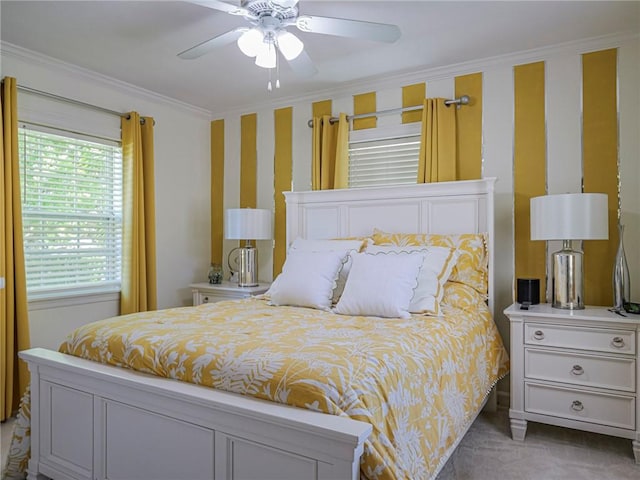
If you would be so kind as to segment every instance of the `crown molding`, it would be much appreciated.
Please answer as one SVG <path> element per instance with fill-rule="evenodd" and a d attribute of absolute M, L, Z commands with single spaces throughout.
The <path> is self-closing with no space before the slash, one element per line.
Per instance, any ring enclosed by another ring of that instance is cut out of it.
<path fill-rule="evenodd" d="M 51 70 L 68 73 L 81 77 L 86 80 L 97 83 L 103 86 L 120 90 L 133 95 L 142 97 L 148 100 L 158 102 L 200 116 L 210 119 L 212 115 L 211 111 L 172 98 L 158 93 L 96 72 L 19 46 L 4 41 L 0 41 L 0 57 L 13 57 L 29 63 L 39 65 Z"/>
<path fill-rule="evenodd" d="M 510 67 L 521 64 L 545 60 L 556 56 L 578 54 L 610 48 L 620 47 L 627 42 L 640 39 L 640 32 L 624 32 L 614 34 L 567 42 L 559 44 L 500 55 L 439 67 L 401 72 L 396 74 L 375 76 L 346 83 L 334 88 L 319 90 L 307 95 L 282 98 L 277 100 L 240 107 L 220 113 L 214 112 L 216 118 L 222 118 L 264 110 L 280 108 L 286 105 L 291 105 L 301 103 L 311 103 L 315 101 L 351 95 L 355 92 L 377 91 L 389 88 L 397 88 L 401 85 L 410 85 L 414 83 L 432 81 L 485 71 L 493 68 Z"/>

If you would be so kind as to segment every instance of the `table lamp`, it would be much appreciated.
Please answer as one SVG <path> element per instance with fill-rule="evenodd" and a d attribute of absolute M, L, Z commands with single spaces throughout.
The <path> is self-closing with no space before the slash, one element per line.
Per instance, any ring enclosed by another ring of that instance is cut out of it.
<path fill-rule="evenodd" d="M 552 253 L 552 307 L 566 309 L 584 309 L 583 278 L 583 252 L 572 248 L 572 240 L 599 240 L 608 239 L 608 200 L 606 194 L 596 193 L 567 194 L 549 195 L 531 198 L 531 240 L 563 240 L 562 250 Z"/>
<path fill-rule="evenodd" d="M 236 209 L 227 209 L 225 221 L 225 239 L 246 240 L 245 246 L 234 248 L 229 255 L 229 259 L 234 251 L 238 250 L 238 286 L 243 287 L 258 286 L 258 260 L 257 249 L 251 244 L 251 240 L 267 240 L 272 238 L 272 214 L 270 210 L 266 209 L 240 208 Z M 229 261 L 229 266 L 233 269 Z"/>

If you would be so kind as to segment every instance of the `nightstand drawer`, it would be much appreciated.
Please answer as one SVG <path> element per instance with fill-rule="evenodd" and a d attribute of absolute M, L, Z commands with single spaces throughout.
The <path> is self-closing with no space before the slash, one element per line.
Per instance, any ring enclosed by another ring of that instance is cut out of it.
<path fill-rule="evenodd" d="M 635 397 L 631 396 L 605 394 L 574 389 L 569 389 L 529 383 L 525 382 L 525 411 L 540 414 L 610 426 L 631 430 L 635 429 Z"/>
<path fill-rule="evenodd" d="M 234 297 L 223 295 L 218 295 L 214 293 L 208 293 L 200 292 L 199 294 L 198 292 L 199 300 L 198 304 L 209 303 L 213 303 L 225 300 L 228 300 L 238 298 L 243 298 L 241 297 Z"/>
<path fill-rule="evenodd" d="M 636 386 L 636 361 L 631 358 L 577 354 L 554 351 L 525 348 L 525 377 L 531 379 L 546 380 L 595 387 L 635 392 Z"/>
<path fill-rule="evenodd" d="M 191 284 L 193 299 L 193 305 L 200 305 L 204 303 L 213 303 L 221 301 L 242 299 L 265 293 L 269 288 L 269 284 L 263 283 L 256 286 L 248 287 L 240 287 L 235 283 L 224 281 L 220 284 L 199 283 Z"/>
<path fill-rule="evenodd" d="M 600 329 L 543 324 L 527 323 L 524 329 L 524 343 L 531 345 L 536 345 L 615 353 L 635 354 L 636 350 L 635 339 L 635 331 Z"/>

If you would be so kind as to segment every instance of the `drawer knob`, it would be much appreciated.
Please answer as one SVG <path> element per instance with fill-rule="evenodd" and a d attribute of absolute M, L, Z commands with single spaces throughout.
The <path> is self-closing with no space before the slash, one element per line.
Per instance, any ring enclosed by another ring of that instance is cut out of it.
<path fill-rule="evenodd" d="M 616 348 L 623 348 L 625 345 L 624 339 L 621 337 L 614 337 L 612 341 L 612 345 Z"/>
<path fill-rule="evenodd" d="M 207 297 L 206 295 L 204 298 L 203 296 L 202 302 L 204 303 L 208 303 L 209 299 L 208 295 Z"/>
<path fill-rule="evenodd" d="M 533 335 L 534 339 L 539 340 L 541 340 L 545 338 L 543 331 L 539 330 L 536 330 Z"/>
<path fill-rule="evenodd" d="M 579 365 L 574 365 L 572 368 L 571 373 L 574 375 L 582 375 L 584 372 L 584 368 Z"/>
<path fill-rule="evenodd" d="M 572 403 L 571 408 L 575 411 L 579 412 L 583 410 L 584 408 L 584 407 L 581 401 L 575 400 Z"/>

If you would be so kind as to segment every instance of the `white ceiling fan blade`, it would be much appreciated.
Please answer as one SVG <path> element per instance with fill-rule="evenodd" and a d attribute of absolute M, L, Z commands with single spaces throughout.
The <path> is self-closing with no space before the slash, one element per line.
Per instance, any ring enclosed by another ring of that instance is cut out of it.
<path fill-rule="evenodd" d="M 195 59 L 209 52 L 215 48 L 229 44 L 237 40 L 242 34 L 249 29 L 245 27 L 240 27 L 205 41 L 178 54 L 181 59 Z"/>
<path fill-rule="evenodd" d="M 399 27 L 395 25 L 336 18 L 304 15 L 296 18 L 296 25 L 301 31 L 355 38 L 359 38 L 389 43 L 393 43 L 400 37 L 401 33 Z"/>
<path fill-rule="evenodd" d="M 303 50 L 297 57 L 293 59 L 288 61 L 291 68 L 297 76 L 302 77 L 310 77 L 316 74 L 318 71 L 308 54 Z"/>
<path fill-rule="evenodd" d="M 283 8 L 291 8 L 297 5 L 298 4 L 298 0 L 270 0 L 272 4 L 275 4 Z"/>
<path fill-rule="evenodd" d="M 241 7 L 237 5 L 230 4 L 219 0 L 199 1 L 191 1 L 187 2 L 190 3 L 197 4 L 209 8 L 218 10 L 234 15 L 241 15 L 239 16 L 249 15 L 249 13 L 246 9 Z"/>

